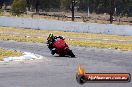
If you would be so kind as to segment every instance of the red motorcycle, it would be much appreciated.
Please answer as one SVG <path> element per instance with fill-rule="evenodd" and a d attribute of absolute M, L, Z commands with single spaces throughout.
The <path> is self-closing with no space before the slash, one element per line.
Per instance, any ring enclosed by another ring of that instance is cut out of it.
<path fill-rule="evenodd" d="M 68 56 L 75 57 L 74 53 L 73 55 L 72 49 L 71 51 L 66 43 L 63 39 L 58 38 L 53 42 L 52 46 L 56 49 L 53 51 L 56 51 L 54 52 L 60 56 Z"/>

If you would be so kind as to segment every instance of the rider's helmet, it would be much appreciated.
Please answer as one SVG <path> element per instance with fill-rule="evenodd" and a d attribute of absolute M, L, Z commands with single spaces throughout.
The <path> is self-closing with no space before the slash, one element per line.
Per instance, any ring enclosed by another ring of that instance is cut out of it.
<path fill-rule="evenodd" d="M 50 40 L 54 38 L 54 37 L 53 33 L 50 33 L 47 39 L 48 40 Z"/>

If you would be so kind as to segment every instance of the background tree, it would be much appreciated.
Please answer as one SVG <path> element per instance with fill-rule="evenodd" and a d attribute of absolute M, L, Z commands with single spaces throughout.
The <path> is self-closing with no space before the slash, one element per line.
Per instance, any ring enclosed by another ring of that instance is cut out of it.
<path fill-rule="evenodd" d="M 60 8 L 63 10 L 69 10 L 70 8 L 70 6 L 72 2 L 72 0 L 60 0 Z"/>
<path fill-rule="evenodd" d="M 4 1 L 5 0 L 0 0 L 0 10 L 2 8 Z"/>
<path fill-rule="evenodd" d="M 26 12 L 26 0 L 14 0 L 13 2 L 11 11 L 13 15 L 18 15 L 18 16 L 25 12 Z"/>

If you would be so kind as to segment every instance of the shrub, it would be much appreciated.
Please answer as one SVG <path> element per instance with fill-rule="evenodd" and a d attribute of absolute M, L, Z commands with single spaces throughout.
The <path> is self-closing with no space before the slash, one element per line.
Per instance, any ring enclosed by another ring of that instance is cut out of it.
<path fill-rule="evenodd" d="M 17 15 L 18 16 L 24 13 L 25 11 L 26 13 L 26 4 L 27 6 L 26 0 L 14 0 L 12 6 L 12 10 L 11 8 L 12 15 L 16 15 L 15 16 Z"/>

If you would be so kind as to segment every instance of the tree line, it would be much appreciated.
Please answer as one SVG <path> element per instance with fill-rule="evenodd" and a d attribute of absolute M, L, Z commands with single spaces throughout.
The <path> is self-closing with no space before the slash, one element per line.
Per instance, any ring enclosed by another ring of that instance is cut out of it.
<path fill-rule="evenodd" d="M 116 7 L 117 15 L 122 14 L 127 14 L 132 13 L 132 0 L 76 0 L 78 3 L 76 7 L 78 8 L 78 11 L 87 11 L 89 7 L 90 12 L 93 13 L 91 12 L 101 13 L 110 12 L 111 8 L 113 7 L 114 10 Z M 23 2 L 21 1 L 26 1 L 26 6 L 30 12 L 30 10 L 36 10 L 38 11 L 41 10 L 45 11 L 49 11 L 53 9 L 54 11 L 54 9 L 58 10 L 62 11 L 60 10 L 66 11 L 71 9 L 71 6 L 72 0 L 4 0 L 0 0 L 0 6 L 1 6 L 5 4 L 10 4 L 10 6 L 13 2 L 14 1 L 15 4 L 18 1 Z"/>
<path fill-rule="evenodd" d="M 28 10 L 29 11 L 37 11 L 35 12 L 44 11 L 73 11 L 72 4 L 73 1 L 75 1 L 77 4 L 73 7 L 76 8 L 78 11 L 83 12 L 87 12 L 89 8 L 89 12 L 92 13 L 94 12 L 95 13 L 99 14 L 104 13 L 108 13 L 110 15 L 110 19 L 112 22 L 112 16 L 116 13 L 117 16 L 132 16 L 132 0 L 5 0 L 0 0 L 0 7 L 1 9 L 3 5 L 11 5 L 12 9 L 12 12 L 15 13 L 23 13 L 23 12 Z"/>

